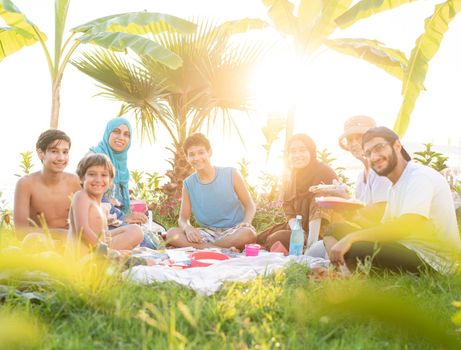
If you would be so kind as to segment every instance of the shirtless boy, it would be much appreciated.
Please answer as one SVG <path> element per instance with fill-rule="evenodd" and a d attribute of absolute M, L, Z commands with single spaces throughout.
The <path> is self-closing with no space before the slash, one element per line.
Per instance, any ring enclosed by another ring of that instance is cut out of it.
<path fill-rule="evenodd" d="M 74 174 L 63 172 L 69 161 L 69 152 L 71 145 L 70 139 L 63 131 L 51 129 L 42 133 L 37 140 L 36 147 L 37 154 L 42 163 L 42 170 L 23 177 L 18 181 L 15 189 L 14 212 L 14 221 L 17 235 L 21 237 L 32 231 L 41 231 L 33 226 L 42 227 L 41 217 L 43 217 L 50 232 L 55 238 L 64 238 L 67 233 L 68 225 L 68 214 L 70 206 L 70 198 L 72 194 L 80 189 L 78 177 Z"/>
<path fill-rule="evenodd" d="M 143 239 L 143 234 L 141 228 L 137 225 L 127 225 L 109 231 L 105 214 L 101 205 L 101 201 L 105 192 L 111 187 L 115 172 L 114 168 L 109 158 L 103 154 L 91 154 L 84 157 L 79 163 L 77 169 L 77 174 L 80 179 L 82 190 L 78 192 L 73 196 L 69 218 L 71 228 L 71 232 L 73 236 L 89 247 L 95 247 L 101 243 L 107 244 L 107 246 L 113 249 L 122 250 L 131 249 L 138 245 Z"/>

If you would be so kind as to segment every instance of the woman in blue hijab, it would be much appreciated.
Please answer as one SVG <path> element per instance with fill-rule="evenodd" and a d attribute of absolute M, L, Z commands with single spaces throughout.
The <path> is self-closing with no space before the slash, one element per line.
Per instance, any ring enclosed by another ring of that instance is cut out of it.
<path fill-rule="evenodd" d="M 147 222 L 147 217 L 140 213 L 130 213 L 130 198 L 128 188 L 130 178 L 130 174 L 127 165 L 127 154 L 131 144 L 132 127 L 129 121 L 121 117 L 112 119 L 107 123 L 103 138 L 97 146 L 90 148 L 90 152 L 106 154 L 111 160 L 115 168 L 115 174 L 113 190 L 111 194 L 120 204 L 120 208 L 125 216 L 124 221 L 128 223 L 143 223 Z"/>

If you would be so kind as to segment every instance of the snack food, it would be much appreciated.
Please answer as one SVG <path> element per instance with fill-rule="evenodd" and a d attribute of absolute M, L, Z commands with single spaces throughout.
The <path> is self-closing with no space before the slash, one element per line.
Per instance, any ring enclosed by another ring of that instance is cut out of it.
<path fill-rule="evenodd" d="M 341 197 L 331 196 L 324 196 L 315 198 L 315 201 L 319 207 L 324 208 L 332 209 L 349 210 L 358 209 L 366 205 L 362 202 L 356 199 L 346 199 Z"/>
<path fill-rule="evenodd" d="M 309 190 L 310 192 L 319 193 L 332 193 L 345 192 L 345 190 L 342 184 L 318 184 L 320 185 L 315 185 L 310 187 Z"/>

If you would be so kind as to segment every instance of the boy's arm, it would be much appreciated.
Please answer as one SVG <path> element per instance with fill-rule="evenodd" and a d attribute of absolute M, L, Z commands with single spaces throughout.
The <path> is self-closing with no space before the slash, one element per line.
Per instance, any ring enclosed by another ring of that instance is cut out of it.
<path fill-rule="evenodd" d="M 97 245 L 99 241 L 98 236 L 91 228 L 89 224 L 89 214 L 90 201 L 87 197 L 82 195 L 82 192 L 77 192 L 74 196 L 71 207 L 71 215 L 73 215 L 75 229 L 78 231 L 73 234 L 80 235 L 81 233 L 82 240 L 89 245 L 93 246 Z"/>
<path fill-rule="evenodd" d="M 251 226 L 251 224 L 256 212 L 256 206 L 250 195 L 248 190 L 243 179 L 239 173 L 235 169 L 233 172 L 234 185 L 234 189 L 238 197 L 244 208 L 244 217 L 242 223 L 237 226 Z"/>
<path fill-rule="evenodd" d="M 190 224 L 191 208 L 190 198 L 187 191 L 186 187 L 183 185 L 182 193 L 182 197 L 179 217 L 178 222 L 179 227 L 183 230 L 187 238 L 191 242 L 202 242 L 202 238 L 199 230 Z"/>
<path fill-rule="evenodd" d="M 16 183 L 14 202 L 14 213 L 13 218 L 16 229 L 20 229 L 22 231 L 27 231 L 30 225 L 29 223 L 30 213 L 30 206 L 31 196 L 30 187 L 27 178 L 22 178 Z"/>

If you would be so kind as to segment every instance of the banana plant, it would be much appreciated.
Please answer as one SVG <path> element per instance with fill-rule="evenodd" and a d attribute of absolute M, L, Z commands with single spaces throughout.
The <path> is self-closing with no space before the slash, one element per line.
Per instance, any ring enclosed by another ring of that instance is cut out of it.
<path fill-rule="evenodd" d="M 386 0 L 363 1 L 352 7 L 352 0 L 300 0 L 297 6 L 289 0 L 261 0 L 268 9 L 268 14 L 274 27 L 284 36 L 291 45 L 298 61 L 302 63 L 313 58 L 320 49 L 325 47 L 366 61 L 375 65 L 395 77 L 403 79 L 408 61 L 404 53 L 398 50 L 385 47 L 382 43 L 375 40 L 349 38 L 335 39 L 330 39 L 331 34 L 338 28 L 337 19 L 342 17 L 345 22 L 352 22 L 369 16 L 374 13 L 385 11 L 409 1 L 399 0 L 400 1 Z M 287 143 L 293 132 L 296 104 L 288 108 L 285 136 Z"/>
<path fill-rule="evenodd" d="M 396 120 L 394 126 L 394 130 L 401 136 L 403 136 L 409 125 L 411 114 L 413 111 L 418 97 L 420 93 L 424 88 L 424 83 L 430 61 L 435 55 L 439 49 L 445 33 L 448 29 L 449 24 L 461 10 L 461 0 L 449 0 L 445 2 L 437 5 L 436 4 L 433 15 L 425 20 L 424 33 L 417 39 L 409 60 L 402 84 L 402 92 L 403 100 Z"/>
<path fill-rule="evenodd" d="M 177 69 L 182 63 L 181 58 L 166 48 L 143 36 L 148 32 L 160 33 L 166 31 L 185 33 L 190 33 L 194 31 L 196 26 L 190 22 L 174 16 L 164 14 L 147 12 L 138 12 L 118 14 L 97 19 L 71 29 L 69 36 L 64 40 L 65 25 L 70 4 L 70 0 L 55 0 L 55 14 L 54 57 L 46 45 L 47 36 L 15 6 L 11 0 L 0 0 L 0 15 L 7 24 L 7 28 L 0 28 L 0 60 L 26 46 L 32 45 L 38 42 L 43 49 L 49 69 L 52 84 L 52 96 L 50 128 L 58 128 L 60 104 L 60 89 L 64 71 L 74 52 L 80 44 L 91 44 L 115 51 L 125 51 L 129 49 L 141 56 L 146 55 L 172 69 Z"/>
<path fill-rule="evenodd" d="M 448 29 L 449 24 L 461 9 L 461 0 L 447 0 L 436 5 L 431 16 L 425 19 L 424 32 L 418 37 L 412 50 L 406 66 L 403 71 L 401 96 L 403 100 L 398 115 L 394 124 L 394 130 L 402 137 L 408 129 L 410 118 L 415 106 L 417 99 L 424 87 L 424 83 L 430 61 L 435 55 L 439 49 L 444 35 Z M 399 5 L 410 1 L 361 0 L 355 7 L 336 19 L 341 28 L 345 28 L 351 25 L 360 19 L 368 17 L 377 12 L 376 9 L 382 8 L 385 5 Z"/>
<path fill-rule="evenodd" d="M 300 0 L 296 16 L 294 13 L 295 6 L 288 0 L 262 0 L 269 8 L 268 12 L 276 29 L 290 37 L 295 46 L 297 54 L 301 57 L 309 57 L 323 46 L 348 55 L 365 60 L 383 70 L 402 81 L 402 102 L 399 113 L 394 124 L 394 130 L 402 137 L 407 130 L 416 101 L 420 93 L 424 88 L 424 83 L 429 63 L 439 49 L 445 33 L 448 29 L 449 24 L 461 9 L 461 0 L 449 0 L 443 1 L 435 6 L 433 14 L 425 20 L 424 32 L 417 40 L 409 58 L 400 50 L 386 47 L 377 40 L 350 38 L 332 39 L 328 38 L 338 27 L 344 29 L 359 21 L 385 11 L 391 10 L 415 0 L 361 0 L 352 5 L 352 0 Z"/>

